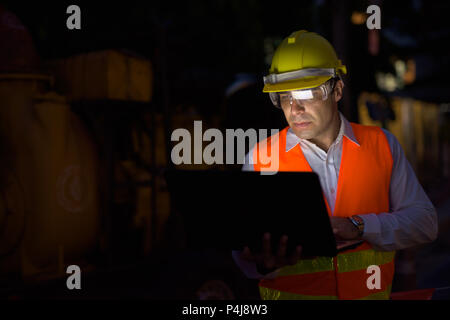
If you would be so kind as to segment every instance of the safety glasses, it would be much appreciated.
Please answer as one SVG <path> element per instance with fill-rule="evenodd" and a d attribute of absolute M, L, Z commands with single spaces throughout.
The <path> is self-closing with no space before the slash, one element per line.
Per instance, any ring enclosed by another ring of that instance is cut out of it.
<path fill-rule="evenodd" d="M 272 101 L 276 107 L 281 109 L 285 107 L 289 107 L 296 103 L 300 105 L 313 105 L 319 102 L 327 100 L 329 96 L 334 90 L 336 82 L 336 78 L 332 78 L 323 84 L 317 87 L 309 89 L 281 92 L 276 92 L 270 93 L 270 97 Z"/>

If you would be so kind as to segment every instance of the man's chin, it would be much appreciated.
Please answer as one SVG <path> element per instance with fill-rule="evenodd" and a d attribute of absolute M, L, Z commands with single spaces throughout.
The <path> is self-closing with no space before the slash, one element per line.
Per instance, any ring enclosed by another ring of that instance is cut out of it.
<path fill-rule="evenodd" d="M 307 129 L 300 129 L 292 127 L 291 128 L 294 134 L 298 137 L 302 139 L 310 139 L 314 138 L 315 135 L 313 130 Z"/>

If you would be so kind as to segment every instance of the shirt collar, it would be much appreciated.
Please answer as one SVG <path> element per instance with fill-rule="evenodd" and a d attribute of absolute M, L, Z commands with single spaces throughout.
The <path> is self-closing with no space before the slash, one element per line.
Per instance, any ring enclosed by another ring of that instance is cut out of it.
<path fill-rule="evenodd" d="M 341 120 L 341 124 L 339 132 L 337 137 L 334 143 L 339 143 L 344 135 L 346 137 L 357 145 L 360 146 L 360 145 L 354 134 L 353 130 L 349 121 L 339 112 L 339 115 Z M 312 143 L 307 140 L 297 137 L 290 127 L 287 132 L 286 143 L 286 152 L 290 151 L 293 148 L 300 142 L 307 143 Z"/>

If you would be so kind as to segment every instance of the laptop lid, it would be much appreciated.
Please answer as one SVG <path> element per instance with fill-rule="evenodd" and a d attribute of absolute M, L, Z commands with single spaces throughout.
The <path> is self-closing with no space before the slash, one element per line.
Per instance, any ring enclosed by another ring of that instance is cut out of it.
<path fill-rule="evenodd" d="M 258 172 L 228 171 L 215 171 L 167 170 L 166 177 L 171 198 L 172 209 L 178 211 L 183 221 L 188 248 L 211 248 L 229 250 L 241 250 L 246 244 L 255 252 L 260 251 L 263 234 L 269 231 L 272 235 L 272 248 L 276 251 L 280 237 L 285 233 L 288 237 L 288 253 L 298 245 L 303 245 L 303 254 L 307 256 L 335 256 L 338 252 L 335 238 L 333 234 L 318 177 L 314 172 L 279 172 L 273 175 L 262 175 Z"/>

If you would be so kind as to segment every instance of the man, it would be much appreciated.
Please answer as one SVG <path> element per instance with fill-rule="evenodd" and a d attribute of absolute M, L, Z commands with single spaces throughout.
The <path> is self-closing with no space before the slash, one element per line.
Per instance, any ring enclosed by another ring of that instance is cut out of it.
<path fill-rule="evenodd" d="M 342 97 L 344 85 L 340 75 L 346 73 L 346 68 L 337 57 L 333 48 L 327 40 L 317 34 L 302 30 L 293 33 L 282 42 L 275 52 L 269 74 L 265 79 L 264 92 L 268 92 L 274 105 L 283 111 L 289 126 L 270 138 L 263 144 L 259 143 L 248 153 L 243 170 L 268 171 L 259 154 L 269 155 L 271 150 L 279 150 L 278 171 L 315 171 L 319 176 L 335 236 L 339 239 L 364 239 L 363 244 L 354 249 L 344 251 L 333 258 L 321 257 L 301 259 L 301 246 L 290 257 L 286 256 L 287 236 L 280 238 L 277 254 L 273 255 L 270 246 L 270 234 L 264 234 L 262 253 L 253 253 L 246 247 L 241 253 L 233 252 L 234 259 L 248 277 L 260 278 L 259 288 L 262 299 L 389 299 L 393 279 L 395 251 L 435 240 L 437 236 L 437 217 L 435 209 L 420 185 L 397 140 L 392 134 L 382 128 L 365 126 L 348 122 L 338 110 L 338 102 Z M 380 282 L 369 285 L 367 268 L 374 265 L 380 267 Z M 298 214 L 315 214 L 302 212 L 299 205 Z"/>

